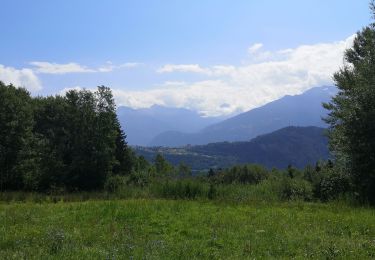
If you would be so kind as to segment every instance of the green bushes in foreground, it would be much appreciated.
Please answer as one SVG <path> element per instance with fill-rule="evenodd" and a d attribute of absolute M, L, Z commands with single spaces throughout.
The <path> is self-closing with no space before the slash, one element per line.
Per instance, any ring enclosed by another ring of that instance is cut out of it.
<path fill-rule="evenodd" d="M 66 201 L 98 200 L 139 198 L 150 199 L 158 199 L 211 200 L 243 203 L 256 201 L 269 202 L 292 201 L 320 201 L 324 202 L 341 199 L 351 202 L 355 200 L 350 190 L 348 179 L 335 171 L 330 163 L 320 163 L 313 167 L 308 167 L 303 170 L 298 170 L 291 167 L 285 170 L 268 170 L 256 165 L 246 165 L 224 170 L 211 170 L 209 175 L 179 175 L 175 173 L 159 175 L 154 171 L 152 165 L 142 170 L 134 171 L 127 176 L 111 175 L 104 185 L 105 189 L 94 192 L 83 192 L 67 193 L 63 190 L 57 189 L 44 194 L 17 192 L 0 193 L 0 201 L 32 201 L 39 202 L 43 201 L 56 202 L 61 200 Z"/>

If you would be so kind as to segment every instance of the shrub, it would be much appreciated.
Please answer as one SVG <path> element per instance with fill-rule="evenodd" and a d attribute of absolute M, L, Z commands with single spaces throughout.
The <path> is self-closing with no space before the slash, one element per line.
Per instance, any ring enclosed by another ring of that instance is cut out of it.
<path fill-rule="evenodd" d="M 142 171 L 132 171 L 126 183 L 129 185 L 132 185 L 142 187 L 146 186 L 149 182 L 150 184 L 151 175 L 149 171 L 145 170 L 140 170 Z"/>
<path fill-rule="evenodd" d="M 332 169 L 324 173 L 321 180 L 319 189 L 320 193 L 320 199 L 324 201 L 333 200 L 331 199 L 336 199 L 344 194 L 350 190 L 350 177 L 337 170 Z"/>
<path fill-rule="evenodd" d="M 160 185 L 159 193 L 161 196 L 166 198 L 181 199 L 194 199 L 198 197 L 205 197 L 207 193 L 207 190 L 206 185 L 200 182 L 190 180 L 186 180 L 180 179 L 182 180 L 168 181 L 165 182 Z"/>
<path fill-rule="evenodd" d="M 310 166 L 306 167 L 304 171 L 304 179 L 311 183 L 313 189 L 313 193 L 314 197 L 323 201 L 326 201 L 339 198 L 340 197 L 351 190 L 351 182 L 350 177 L 341 170 L 330 161 L 326 162 L 319 162 L 314 168 Z"/>
<path fill-rule="evenodd" d="M 262 166 L 258 165 L 244 165 L 242 166 L 235 166 L 218 174 L 219 175 L 213 176 L 215 177 L 217 182 L 227 184 L 235 183 L 246 184 L 257 184 L 268 177 L 269 173 L 267 169 Z M 212 174 L 208 175 L 212 177 Z"/>
<path fill-rule="evenodd" d="M 210 184 L 210 185 L 207 196 L 209 197 L 207 198 L 211 200 L 214 199 L 217 195 L 217 190 L 215 186 L 213 185 L 215 184 Z"/>
<path fill-rule="evenodd" d="M 281 199 L 288 200 L 304 200 L 308 201 L 312 199 L 313 197 L 312 185 L 308 182 L 302 179 L 298 179 L 294 178 L 293 179 L 287 178 L 283 178 L 283 181 L 279 184 L 281 184 L 281 188 L 280 191 Z"/>
<path fill-rule="evenodd" d="M 104 185 L 104 189 L 108 192 L 114 192 L 118 191 L 121 187 L 125 185 L 125 180 L 123 176 L 117 175 L 110 175 L 112 176 L 108 176 Z"/>

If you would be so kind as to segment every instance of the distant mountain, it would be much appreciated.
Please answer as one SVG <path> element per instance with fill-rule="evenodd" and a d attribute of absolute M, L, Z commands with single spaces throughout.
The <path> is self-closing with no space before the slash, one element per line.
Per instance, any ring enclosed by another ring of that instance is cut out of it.
<path fill-rule="evenodd" d="M 237 164 L 254 163 L 261 164 L 269 168 L 285 168 L 290 164 L 301 169 L 308 164 L 314 164 L 321 159 L 328 159 L 329 155 L 328 146 L 328 140 L 324 133 L 325 129 L 317 127 L 287 127 L 271 133 L 259 136 L 247 142 L 231 142 L 212 143 L 207 145 L 189 146 L 178 148 L 154 147 L 134 147 L 137 154 L 145 156 L 151 162 L 157 153 L 161 153 L 169 161 L 173 164 L 177 165 L 182 162 L 186 163 L 195 171 L 213 168 L 220 168 L 229 167 Z"/>
<path fill-rule="evenodd" d="M 310 126 L 325 127 L 325 123 L 320 119 L 327 114 L 326 110 L 322 107 L 322 102 L 328 102 L 337 91 L 335 87 L 321 87 L 310 89 L 302 94 L 293 96 L 286 96 L 278 100 L 269 103 L 263 106 L 238 115 L 207 127 L 196 133 L 184 133 L 180 131 L 170 131 L 162 133 L 155 137 L 150 144 L 152 146 L 164 146 L 175 147 L 189 144 L 195 145 L 226 141 L 245 141 L 262 134 L 269 133 L 278 129 L 289 126 Z"/>
<path fill-rule="evenodd" d="M 130 145 L 148 145 L 154 137 L 163 132 L 170 131 L 170 130 L 188 132 L 186 133 L 196 132 L 211 124 L 218 122 L 224 119 L 223 117 L 203 117 L 196 112 L 187 109 L 179 108 L 169 108 L 155 105 L 149 108 L 134 109 L 122 106 L 117 109 L 117 114 L 121 125 L 127 136 L 127 140 Z"/>

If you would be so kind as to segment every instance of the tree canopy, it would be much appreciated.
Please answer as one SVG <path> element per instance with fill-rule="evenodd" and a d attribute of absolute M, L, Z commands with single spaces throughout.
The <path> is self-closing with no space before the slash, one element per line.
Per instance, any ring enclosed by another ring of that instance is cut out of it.
<path fill-rule="evenodd" d="M 336 158 L 337 164 L 341 167 L 343 171 L 349 173 L 354 185 L 355 191 L 359 194 L 362 199 L 375 203 L 375 92 L 375 22 L 358 32 L 355 38 L 353 46 L 345 51 L 345 61 L 343 66 L 338 72 L 334 74 L 334 80 L 339 91 L 329 104 L 324 105 L 330 112 L 326 120 L 330 125 L 330 147 Z M 369 4 L 375 19 L 375 1 Z"/>
<path fill-rule="evenodd" d="M 6 85 L 0 82 L 0 190 L 18 189 L 37 190 L 42 191 L 54 188 L 60 188 L 68 190 L 90 190 L 102 188 L 107 177 L 112 174 L 124 175 L 130 173 L 133 166 L 133 155 L 125 140 L 126 136 L 120 127 L 116 114 L 116 106 L 110 89 L 100 85 L 95 92 L 84 90 L 71 90 L 63 96 L 56 96 L 32 98 L 25 89 L 17 88 L 12 85 Z"/>

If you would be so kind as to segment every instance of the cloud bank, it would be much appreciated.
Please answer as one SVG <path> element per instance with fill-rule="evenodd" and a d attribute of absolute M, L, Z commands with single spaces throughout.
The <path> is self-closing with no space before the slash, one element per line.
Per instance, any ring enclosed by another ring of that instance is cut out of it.
<path fill-rule="evenodd" d="M 126 63 L 118 65 L 114 65 L 113 63 L 109 61 L 104 65 L 98 68 L 89 68 L 85 66 L 73 62 L 64 64 L 54 63 L 42 61 L 34 61 L 29 63 L 34 67 L 33 69 L 36 73 L 49 74 L 57 74 L 80 73 L 111 72 L 116 69 L 125 68 L 132 68 L 136 67 L 140 65 L 140 63 L 130 62 L 132 63 Z"/>
<path fill-rule="evenodd" d="M 211 70 L 202 68 L 200 65 L 196 64 L 177 64 L 179 65 L 171 64 L 167 64 L 157 70 L 158 73 L 162 73 L 181 72 L 189 72 L 193 73 L 210 74 L 210 71 Z"/>
<path fill-rule="evenodd" d="M 147 89 L 137 91 L 133 90 L 113 89 L 114 94 L 117 104 L 137 108 L 145 108 L 156 104 L 171 107 L 182 107 L 195 110 L 207 116 L 227 115 L 232 113 L 246 111 L 260 106 L 286 95 L 295 95 L 317 86 L 332 85 L 332 75 L 343 63 L 343 55 L 345 50 L 352 46 L 354 35 L 344 40 L 330 43 L 323 43 L 308 45 L 303 45 L 295 48 L 270 51 L 261 43 L 256 43 L 250 46 L 244 54 L 244 60 L 240 65 L 220 64 L 209 66 L 203 66 L 199 64 L 165 64 L 154 70 L 155 77 L 161 74 L 164 82 Z M 41 85 L 38 74 L 98 73 L 110 72 L 122 68 L 133 68 L 138 67 L 140 63 L 126 63 L 118 65 L 108 62 L 99 67 L 92 68 L 75 63 L 69 63 L 63 64 L 39 61 L 30 62 L 32 68 L 17 69 L 0 65 L 0 79 L 6 83 L 11 83 L 17 86 L 24 86 L 33 93 L 41 89 Z M 199 76 L 199 80 L 189 82 L 193 73 Z"/>
<path fill-rule="evenodd" d="M 16 86 L 19 86 L 24 87 L 30 91 L 33 92 L 39 91 L 42 87 L 40 82 L 38 78 L 33 71 L 34 70 L 28 69 L 18 69 L 11 67 L 4 67 L 6 66 L 0 64 L 0 81 L 2 81 L 6 84 L 12 84 Z"/>
<path fill-rule="evenodd" d="M 286 95 L 300 94 L 310 88 L 318 86 L 332 85 L 332 75 L 343 63 L 344 50 L 352 46 L 354 35 L 342 41 L 299 46 L 293 49 L 285 49 L 272 52 L 265 50 L 260 42 L 249 47 L 247 60 L 245 64 L 237 66 L 231 65 L 218 65 L 207 67 L 203 67 L 198 64 L 167 64 L 156 70 L 157 73 L 194 73 L 206 75 L 207 80 L 181 84 L 174 84 L 170 81 L 155 89 L 142 91 L 135 91 L 113 90 L 118 104 L 136 108 L 149 107 L 154 104 L 175 107 L 183 107 L 196 110 L 207 116 L 215 116 L 229 114 L 240 111 L 245 111 L 257 107 Z"/>

